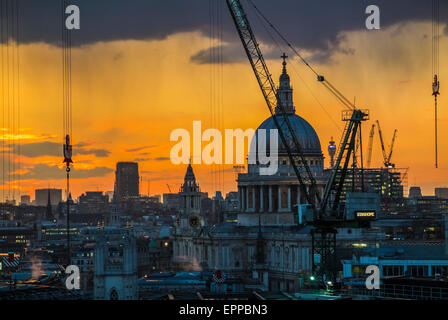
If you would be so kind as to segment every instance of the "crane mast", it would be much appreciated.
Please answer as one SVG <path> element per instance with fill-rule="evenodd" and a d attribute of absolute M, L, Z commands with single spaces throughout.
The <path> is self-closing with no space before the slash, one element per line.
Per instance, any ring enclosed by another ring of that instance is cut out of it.
<path fill-rule="evenodd" d="M 376 123 L 377 122 L 378 129 L 381 145 L 382 152 L 384 164 L 386 168 L 392 168 L 396 166 L 392 163 L 391 164 L 391 159 L 396 138 L 397 133 L 397 129 L 394 130 L 394 133 L 388 154 L 387 154 L 384 143 L 383 136 L 379 121 L 377 119 Z"/>
<path fill-rule="evenodd" d="M 387 161 L 387 156 L 386 154 L 384 142 L 382 132 L 379 121 L 377 119 L 376 123 L 377 122 L 378 129 L 380 140 L 382 152 L 384 163 L 386 167 L 388 166 Z"/>
<path fill-rule="evenodd" d="M 375 124 L 372 124 L 372 126 L 369 135 L 368 151 L 367 160 L 367 168 L 370 168 L 371 162 L 372 153 L 373 141 L 375 130 Z"/>
<path fill-rule="evenodd" d="M 391 163 L 391 159 L 395 142 L 397 134 L 397 128 L 396 130 L 395 128 L 394 133 L 390 147 L 390 149 L 389 154 L 387 158 L 387 162 L 390 166 L 394 167 L 395 165 Z"/>
<path fill-rule="evenodd" d="M 322 200 L 322 203 L 320 213 L 320 217 L 322 218 L 329 215 L 337 218 L 341 218 L 339 204 L 343 189 L 345 179 L 352 154 L 355 152 L 357 132 L 360 128 L 362 121 L 365 121 L 369 119 L 369 114 L 368 110 L 355 109 L 353 110 L 345 110 L 342 114 L 342 120 L 347 122 L 343 134 L 338 156 L 336 162 L 326 186 Z M 330 198 L 334 198 L 330 213 L 326 212 L 327 206 L 330 201 Z"/>

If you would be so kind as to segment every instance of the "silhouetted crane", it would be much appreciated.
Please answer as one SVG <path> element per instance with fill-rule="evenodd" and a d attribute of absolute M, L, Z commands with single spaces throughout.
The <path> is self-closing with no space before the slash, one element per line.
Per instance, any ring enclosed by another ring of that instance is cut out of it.
<path fill-rule="evenodd" d="M 372 126 L 369 135 L 368 151 L 367 158 L 367 163 L 366 167 L 369 168 L 370 168 L 371 162 L 372 153 L 373 141 L 375 129 L 375 124 L 372 124 Z"/>
<path fill-rule="evenodd" d="M 389 151 L 389 153 L 387 153 L 385 147 L 382 132 L 379 121 L 377 120 L 378 129 L 381 145 L 382 152 L 383 156 L 384 164 L 386 168 L 394 168 L 396 164 L 391 163 L 391 159 L 393 151 L 394 144 L 396 139 L 397 131 L 397 129 L 394 130 L 394 134 L 392 140 Z"/>
<path fill-rule="evenodd" d="M 326 87 L 348 110 L 343 111 L 342 120 L 346 122 L 336 162 L 325 188 L 322 200 L 320 200 L 316 188 L 316 183 L 305 158 L 300 144 L 290 124 L 283 105 L 279 101 L 277 90 L 245 12 L 239 0 L 226 0 L 230 12 L 242 43 L 262 93 L 282 142 L 285 147 L 291 164 L 298 179 L 299 186 L 313 212 L 312 247 L 312 257 L 313 273 L 317 273 L 319 279 L 333 279 L 335 275 L 330 267 L 334 265 L 337 227 L 346 227 L 346 221 L 341 216 L 339 204 L 350 159 L 355 150 L 356 137 L 362 122 L 368 120 L 369 116 L 368 110 L 358 109 L 327 80 L 313 69 L 260 12 L 260 14 L 266 21 L 317 77 L 318 81 Z M 274 108 L 278 105 L 280 109 L 280 114 L 287 128 L 280 127 Z M 285 133 L 292 138 L 292 146 L 286 141 Z M 351 221 L 352 228 L 360 225 L 357 221 Z M 333 201 L 330 209 L 326 210 L 331 197 Z M 300 164 L 303 170 L 299 170 L 295 164 Z M 299 159 L 292 153 L 298 154 Z M 252 1 L 251 3 L 258 10 Z"/>

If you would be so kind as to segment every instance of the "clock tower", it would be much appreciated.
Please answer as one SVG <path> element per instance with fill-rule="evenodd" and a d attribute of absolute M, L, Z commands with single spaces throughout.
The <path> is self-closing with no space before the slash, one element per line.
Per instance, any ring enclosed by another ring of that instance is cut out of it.
<path fill-rule="evenodd" d="M 200 189 L 195 177 L 191 163 L 189 163 L 186 174 L 185 175 L 184 182 L 181 187 L 180 194 L 180 213 L 178 222 L 178 226 L 181 229 L 193 230 L 197 230 L 203 226 L 205 221 L 201 213 L 201 194 Z"/>

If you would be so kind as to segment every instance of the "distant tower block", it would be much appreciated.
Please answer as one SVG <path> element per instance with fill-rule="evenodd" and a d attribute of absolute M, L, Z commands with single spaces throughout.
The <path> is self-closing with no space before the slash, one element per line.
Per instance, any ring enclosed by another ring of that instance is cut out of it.
<path fill-rule="evenodd" d="M 334 166 L 334 159 L 336 152 L 336 148 L 335 141 L 334 141 L 332 136 L 330 142 L 329 140 L 328 152 L 330 156 L 330 167 L 333 168 Z"/>
<path fill-rule="evenodd" d="M 409 190 L 409 198 L 418 198 L 422 197 L 422 192 L 420 187 L 418 186 L 411 186 Z"/>
<path fill-rule="evenodd" d="M 139 197 L 139 178 L 138 163 L 134 162 L 118 162 L 116 165 L 115 177 L 114 196 L 116 201 L 120 202 L 129 198 L 135 197 Z"/>

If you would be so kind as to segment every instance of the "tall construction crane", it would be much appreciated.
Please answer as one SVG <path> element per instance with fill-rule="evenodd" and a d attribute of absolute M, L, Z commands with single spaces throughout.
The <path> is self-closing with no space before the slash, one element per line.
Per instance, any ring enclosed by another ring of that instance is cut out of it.
<path fill-rule="evenodd" d="M 356 137 L 362 121 L 368 120 L 369 116 L 368 111 L 357 109 L 321 75 L 316 73 L 317 79 L 341 101 L 349 110 L 343 111 L 342 118 L 346 123 L 339 148 L 339 153 L 321 200 L 318 195 L 315 180 L 307 164 L 300 144 L 290 123 L 284 108 L 277 94 L 277 90 L 245 12 L 239 0 L 226 0 L 231 15 L 248 58 L 283 144 L 286 150 L 302 191 L 313 213 L 312 223 L 314 227 L 311 232 L 312 238 L 312 253 L 313 271 L 319 279 L 334 279 L 333 269 L 335 256 L 337 227 L 345 226 L 340 209 L 340 199 L 351 156 L 355 149 Z M 286 128 L 281 127 L 274 111 L 275 106 L 279 107 Z M 296 165 L 297 161 L 292 153 L 293 149 L 300 159 L 299 163 L 306 173 L 304 178 Z M 293 143 L 292 149 L 286 140 L 285 133 L 291 138 Z M 333 200 L 331 208 L 327 209 L 331 198 Z M 310 192 L 307 191 L 306 185 L 310 185 Z M 300 55 L 292 48 L 295 54 Z M 305 63 L 310 67 L 302 58 Z"/>
<path fill-rule="evenodd" d="M 242 42 L 248 58 L 250 62 L 275 125 L 277 128 L 282 142 L 286 150 L 294 171 L 298 179 L 301 190 L 309 204 L 316 210 L 316 202 L 320 204 L 320 197 L 317 191 L 317 185 L 314 176 L 313 176 L 302 151 L 302 148 L 295 134 L 283 105 L 279 102 L 280 100 L 277 95 L 277 90 L 260 49 L 259 46 L 240 1 L 227 0 L 227 4 Z M 281 128 L 275 111 L 276 105 L 280 109 L 283 121 L 286 125 L 286 130 L 300 159 L 300 163 L 305 170 L 305 177 L 301 174 L 297 166 L 298 161 L 293 154 L 291 147 L 286 139 L 284 129 Z M 305 189 L 308 183 L 310 192 Z"/>
<path fill-rule="evenodd" d="M 396 138 L 397 133 L 397 129 L 394 130 L 394 132 L 391 144 L 388 153 L 386 151 L 383 138 L 382 132 L 379 121 L 377 119 L 376 123 L 377 122 L 378 129 L 380 140 L 383 157 L 384 164 L 386 168 L 394 168 L 396 164 L 391 163 L 391 159 Z"/>
<path fill-rule="evenodd" d="M 367 158 L 367 163 L 366 167 L 369 168 L 370 168 L 372 156 L 372 153 L 373 141 L 375 130 L 375 124 L 372 124 L 371 129 L 369 135 L 368 151 Z"/>

